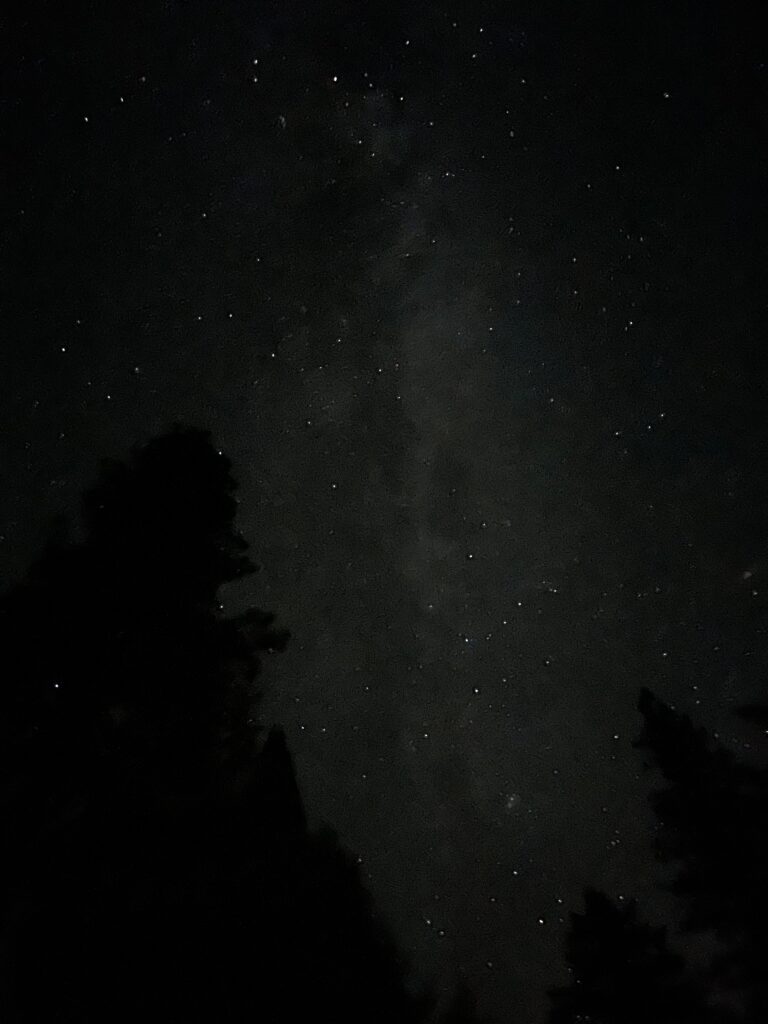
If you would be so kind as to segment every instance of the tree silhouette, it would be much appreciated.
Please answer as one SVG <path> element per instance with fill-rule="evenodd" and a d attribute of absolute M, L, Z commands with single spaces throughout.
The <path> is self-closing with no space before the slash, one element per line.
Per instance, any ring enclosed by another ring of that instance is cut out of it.
<path fill-rule="evenodd" d="M 643 731 L 636 745 L 650 751 L 666 785 L 652 794 L 652 805 L 661 825 L 657 845 L 659 856 L 678 865 L 672 889 L 685 905 L 684 928 L 695 932 L 712 931 L 722 947 L 711 963 L 713 980 L 729 996 L 744 1021 L 755 1022 L 768 1020 L 768 977 L 764 966 L 768 961 L 768 874 L 766 867 L 768 812 L 768 772 L 740 763 L 730 752 L 712 742 L 703 728 L 695 728 L 687 716 L 680 715 L 644 688 L 638 705 L 644 719 Z"/>
<path fill-rule="evenodd" d="M 283 649 L 289 635 L 272 628 L 273 615 L 254 609 L 227 619 L 217 596 L 222 585 L 256 570 L 233 523 L 237 507 L 231 467 L 204 432 L 179 428 L 135 451 L 129 464 L 106 463 L 96 486 L 84 496 L 84 541 L 51 543 L 25 580 L 0 599 L 0 637 L 4 662 L 0 695 L 0 793 L 5 871 L 0 889 L 0 1017 L 7 1022 L 263 1021 L 414 1022 L 424 1020 L 435 1003 L 427 993 L 414 998 L 405 988 L 404 965 L 387 931 L 377 919 L 355 863 L 330 830 L 310 834 L 284 733 L 273 728 L 260 748 L 253 710 L 259 696 L 253 689 L 263 651 Z"/>
<path fill-rule="evenodd" d="M 635 900 L 616 905 L 602 892 L 587 888 L 584 895 L 585 912 L 571 914 L 571 925 L 566 942 L 567 960 L 573 977 L 570 986 L 549 991 L 552 1004 L 549 1024 L 574 1024 L 587 1021 L 598 1024 L 701 1024 L 709 1019 L 705 1005 L 693 982 L 686 977 L 683 959 L 668 950 L 664 928 L 650 927 L 638 919 Z"/>

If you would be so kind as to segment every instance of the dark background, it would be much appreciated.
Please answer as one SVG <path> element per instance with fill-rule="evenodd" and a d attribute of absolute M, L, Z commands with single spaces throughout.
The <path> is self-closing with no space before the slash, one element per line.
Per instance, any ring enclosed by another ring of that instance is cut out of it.
<path fill-rule="evenodd" d="M 2 366 L 0 370 L 0 571 L 10 583 L 40 549 L 57 514 L 71 515 L 101 461 L 182 421 L 212 430 L 240 482 L 238 523 L 263 570 L 226 594 L 228 608 L 255 602 L 277 613 L 293 640 L 264 666 L 264 716 L 284 724 L 311 821 L 330 821 L 361 861 L 372 894 L 420 971 L 446 985 L 460 967 L 486 1011 L 542 1020 L 545 987 L 560 980 L 564 921 L 587 883 L 664 908 L 650 846 L 652 819 L 637 750 L 637 691 L 645 684 L 750 759 L 765 740 L 728 710 L 762 695 L 765 660 L 765 392 L 765 29 L 745 4 L 349 4 L 143 3 L 126 5 L 29 3 L 2 16 Z"/>

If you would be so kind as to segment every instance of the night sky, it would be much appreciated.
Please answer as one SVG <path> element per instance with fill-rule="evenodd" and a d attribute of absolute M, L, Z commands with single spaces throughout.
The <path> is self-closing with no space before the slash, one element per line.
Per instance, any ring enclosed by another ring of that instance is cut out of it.
<path fill-rule="evenodd" d="M 638 689 L 646 685 L 748 759 L 760 751 L 760 735 L 728 710 L 764 695 L 766 546 L 765 179 L 766 63 L 763 27 L 742 3 L 286 3 L 32 3 L 2 17 L 2 371 L 0 375 L 0 572 L 5 583 L 20 577 L 61 514 L 71 518 L 101 463 L 181 422 L 211 430 L 240 483 L 238 523 L 262 571 L 222 597 L 227 609 L 253 603 L 274 612 L 293 639 L 264 663 L 262 718 L 284 725 L 311 822 L 330 822 L 362 861 L 365 881 L 417 971 L 444 987 L 463 972 L 486 1012 L 532 1024 L 543 1020 L 546 988 L 565 979 L 561 948 L 568 917 L 589 884 L 664 912 L 653 855 L 649 783 L 636 749 Z"/>

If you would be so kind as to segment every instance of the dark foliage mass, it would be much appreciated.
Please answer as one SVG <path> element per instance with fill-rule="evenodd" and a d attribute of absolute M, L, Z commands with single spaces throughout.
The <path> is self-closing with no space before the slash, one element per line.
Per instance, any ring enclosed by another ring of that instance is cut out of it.
<path fill-rule="evenodd" d="M 254 570 L 233 524 L 236 508 L 230 465 L 204 433 L 178 429 L 136 451 L 130 464 L 106 464 L 96 487 L 85 496 L 83 543 L 53 542 L 24 582 L 5 595 L 0 606 L 2 650 L 2 782 L 3 851 L 1 1012 L 3 1022 L 172 1021 L 422 1021 L 433 1005 L 427 995 L 415 997 L 406 989 L 403 964 L 386 930 L 378 923 L 354 859 L 341 848 L 331 830 L 309 833 L 285 737 L 275 728 L 259 746 L 253 686 L 262 652 L 283 648 L 288 634 L 272 628 L 273 616 L 254 609 L 238 617 L 225 618 L 217 594 L 222 585 Z"/>
<path fill-rule="evenodd" d="M 644 688 L 638 702 L 644 725 L 635 746 L 648 752 L 664 783 L 650 795 L 658 823 L 654 846 L 658 859 L 675 867 L 671 888 L 680 906 L 680 943 L 694 933 L 710 935 L 714 951 L 707 961 L 693 963 L 668 949 L 665 930 L 639 921 L 635 901 L 617 907 L 604 893 L 586 890 L 584 914 L 573 914 L 565 950 L 572 977 L 571 985 L 551 992 L 550 1024 L 638 1024 L 651 1020 L 660 1024 L 755 1024 L 768 1020 L 768 944 L 765 927 L 768 904 L 768 873 L 766 866 L 768 823 L 768 771 L 745 764 L 710 738 L 706 732 Z M 767 719 L 763 705 L 752 705 L 739 711 L 742 718 L 761 723 Z"/>
<path fill-rule="evenodd" d="M 665 784 L 652 794 L 652 804 L 659 820 L 658 851 L 663 860 L 673 862 L 677 870 L 672 888 L 683 908 L 682 928 L 690 932 L 711 932 L 719 941 L 719 949 L 711 964 L 712 989 L 734 1004 L 743 1018 L 755 1022 L 768 1020 L 768 943 L 765 925 L 768 908 L 768 871 L 766 867 L 766 836 L 768 832 L 768 772 L 741 762 L 707 736 L 706 732 L 644 690 L 639 705 L 645 723 L 637 745 L 650 751 Z"/>
<path fill-rule="evenodd" d="M 661 1024 L 700 1024 L 707 1019 L 699 987 L 685 975 L 683 958 L 669 951 L 664 928 L 652 927 L 638 919 L 636 902 L 615 904 L 603 893 L 588 888 L 584 896 L 585 910 L 582 914 L 574 913 L 567 941 L 567 959 L 573 975 L 572 986 L 552 991 L 551 1024 L 572 1024 L 577 1021 L 591 1021 L 595 1024 L 644 1024 L 650 1020 Z"/>

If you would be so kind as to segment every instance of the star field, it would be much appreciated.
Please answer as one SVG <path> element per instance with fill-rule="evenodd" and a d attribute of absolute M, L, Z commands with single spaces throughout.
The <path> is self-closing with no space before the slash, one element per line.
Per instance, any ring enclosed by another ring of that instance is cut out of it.
<path fill-rule="evenodd" d="M 4 77 L 4 132 L 14 155 L 3 181 L 6 268 L 0 447 L 0 567 L 13 579 L 42 544 L 56 514 L 71 514 L 102 457 L 119 455 L 178 420 L 209 428 L 239 477 L 240 526 L 263 570 L 222 598 L 228 607 L 254 602 L 276 612 L 293 639 L 264 665 L 264 719 L 284 724 L 311 820 L 330 822 L 361 860 L 374 898 L 418 970 L 448 987 L 458 969 L 477 992 L 481 1010 L 504 1019 L 543 1021 L 546 988 L 564 980 L 561 949 L 568 914 L 587 883 L 664 908 L 649 847 L 652 821 L 636 738 L 638 688 L 648 685 L 749 757 L 760 739 L 729 719 L 728 707 L 759 695 L 765 664 L 765 376 L 761 358 L 763 239 L 756 215 L 763 184 L 759 121 L 767 74 L 749 17 L 677 3 L 630 12 L 596 2 L 575 15 L 568 5 L 342 5 L 145 3 L 123 15 L 82 4 L 63 13 L 42 2 L 15 16 Z"/>

